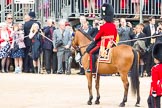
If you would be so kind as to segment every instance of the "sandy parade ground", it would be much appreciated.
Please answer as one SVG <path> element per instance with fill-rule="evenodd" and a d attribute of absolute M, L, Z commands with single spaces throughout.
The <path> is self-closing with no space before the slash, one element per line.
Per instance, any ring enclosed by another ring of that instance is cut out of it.
<path fill-rule="evenodd" d="M 20 74 L 8 73 L 0 73 L 0 108 L 118 108 L 119 103 L 122 101 L 123 95 L 123 86 L 120 77 L 116 76 L 101 76 L 100 91 L 101 97 L 100 101 L 100 105 L 95 105 L 94 103 L 96 96 L 94 85 L 93 86 L 93 90 L 94 96 L 93 103 L 91 106 L 87 105 L 88 96 L 87 80 L 85 76 L 83 75 L 78 75 L 73 72 L 73 74 L 71 75 L 45 74 L 38 74 L 24 73 Z M 147 99 L 149 92 L 150 81 L 150 77 L 143 77 L 145 78 L 140 78 L 141 102 L 141 108 L 147 108 Z M 129 89 L 128 101 L 126 104 L 126 108 L 134 108 L 135 103 L 136 101 L 136 97 L 135 97 L 131 94 L 131 90 Z"/>

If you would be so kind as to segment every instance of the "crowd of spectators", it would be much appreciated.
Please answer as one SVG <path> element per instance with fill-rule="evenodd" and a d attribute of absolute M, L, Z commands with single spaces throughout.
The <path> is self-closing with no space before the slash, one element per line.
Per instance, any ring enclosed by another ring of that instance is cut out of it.
<path fill-rule="evenodd" d="M 47 19 L 46 24 L 47 25 L 43 27 L 42 28 L 40 23 L 33 18 L 37 17 L 35 16 L 35 12 L 32 11 L 28 13 L 30 14 L 25 15 L 24 18 L 24 24 L 20 23 L 13 23 L 13 18 L 11 14 L 6 15 L 6 21 L 0 23 L 0 48 L 1 68 L 1 72 L 6 73 L 4 72 L 9 72 L 10 67 L 13 67 L 15 73 L 20 73 L 24 72 L 29 73 L 36 73 L 40 72 L 41 66 L 44 66 L 46 71 L 48 74 L 52 73 L 57 74 L 55 73 L 61 74 L 65 73 L 68 75 L 72 74 L 71 73 L 71 48 L 72 34 L 73 32 L 70 26 L 70 24 L 66 20 L 62 19 L 58 22 L 54 22 L 56 21 L 52 19 Z M 43 57 L 43 64 L 40 63 L 40 58 Z M 62 42 L 61 45 L 57 45 L 58 42 Z M 63 64 L 65 64 L 65 68 L 63 70 Z M 43 51 L 43 55 L 42 57 L 42 53 Z"/>
<path fill-rule="evenodd" d="M 103 2 L 107 3 L 112 4 L 113 8 L 114 6 L 114 11 L 115 17 L 121 17 L 119 16 L 130 14 L 126 17 L 136 18 L 134 19 L 139 19 L 140 17 L 140 10 L 142 10 L 142 13 L 148 15 L 154 14 L 158 14 L 161 16 L 158 18 L 162 18 L 162 4 L 161 0 L 142 0 L 142 2 L 140 3 L 140 0 L 81 0 L 83 1 L 79 1 L 77 5 L 78 5 L 79 13 L 82 14 L 87 14 L 87 17 L 94 18 L 100 13 L 100 9 Z M 75 16 L 75 4 L 77 0 L 72 0 L 70 3 L 70 0 L 69 0 L 69 4 L 71 4 L 71 13 L 73 14 L 69 16 Z M 143 5 L 141 6 L 140 4 L 141 4 Z"/>
<path fill-rule="evenodd" d="M 162 31 L 161 24 L 159 21 L 158 25 L 155 21 L 155 17 L 149 17 L 149 21 L 148 24 L 144 24 L 142 23 L 138 24 L 135 26 L 134 26 L 129 22 L 125 22 L 127 21 L 123 18 L 120 19 L 120 26 L 117 28 L 119 37 L 119 43 L 117 44 L 126 44 L 136 48 L 136 45 L 139 45 L 139 48 L 137 49 L 140 53 L 140 75 L 143 76 L 145 71 L 149 77 L 151 74 L 151 69 L 154 64 L 154 62 L 152 56 L 152 49 L 154 44 L 160 41 L 162 42 L 161 39 L 162 37 L 160 35 Z M 155 37 L 153 38 L 151 38 L 151 36 L 155 36 Z M 131 41 L 126 41 L 128 40 L 133 40 Z M 115 22 L 118 22 L 116 19 Z M 143 39 L 140 39 L 141 38 Z M 138 39 L 140 40 L 137 40 Z"/>
<path fill-rule="evenodd" d="M 63 19 L 61 19 L 57 22 L 54 20 L 49 18 L 46 22 L 46 26 L 42 27 L 38 21 L 34 20 L 35 16 L 35 12 L 31 11 L 26 15 L 24 17 L 24 24 L 20 23 L 13 23 L 13 18 L 11 13 L 6 16 L 6 21 L 0 23 L 0 48 L 1 68 L 1 72 L 5 73 L 9 71 L 9 67 L 14 67 L 14 72 L 17 73 L 25 72 L 36 73 L 40 72 L 41 66 L 44 66 L 47 73 L 60 74 L 65 74 L 70 75 L 71 73 L 72 51 L 71 53 L 72 48 L 71 43 L 72 45 L 72 39 L 74 34 L 74 30 L 70 24 L 70 23 Z M 160 35 L 162 30 L 162 24 L 156 25 L 154 17 L 150 17 L 148 25 L 141 24 L 133 25 L 129 22 L 127 22 L 125 18 L 118 19 L 114 19 L 114 23 L 118 31 L 117 41 L 118 45 L 122 44 L 126 44 L 134 47 L 137 42 L 135 41 L 126 41 L 129 40 L 143 38 L 155 35 Z M 143 39 L 144 45 L 139 47 L 144 49 L 141 54 L 140 65 L 140 71 L 142 77 L 144 72 L 145 71 L 149 76 L 152 67 L 154 63 L 153 61 L 151 49 L 154 43 L 162 40 L 161 36 L 156 38 L 151 38 Z M 105 23 L 99 19 L 94 19 L 92 24 L 89 24 L 85 16 L 80 16 L 80 24 L 75 27 L 75 30 L 79 29 L 91 36 L 93 39 L 100 29 L 100 27 Z M 84 70 L 81 66 L 78 74 L 83 75 L 85 74 Z M 43 64 L 39 62 L 41 57 L 43 57 Z M 43 56 L 41 55 L 43 51 Z"/>

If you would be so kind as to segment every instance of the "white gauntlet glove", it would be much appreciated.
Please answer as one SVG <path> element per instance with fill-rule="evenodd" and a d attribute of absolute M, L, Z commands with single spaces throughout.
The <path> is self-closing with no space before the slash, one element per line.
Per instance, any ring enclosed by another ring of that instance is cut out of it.
<path fill-rule="evenodd" d="M 157 96 L 156 91 L 153 91 L 152 94 L 153 97 L 156 97 Z"/>

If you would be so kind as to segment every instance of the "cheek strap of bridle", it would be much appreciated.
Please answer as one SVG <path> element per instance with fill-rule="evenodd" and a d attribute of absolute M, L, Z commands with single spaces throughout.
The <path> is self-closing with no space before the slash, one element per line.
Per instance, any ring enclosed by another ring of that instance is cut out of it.
<path fill-rule="evenodd" d="M 83 68 L 83 66 L 81 62 L 82 56 L 81 52 L 79 51 L 81 50 L 77 50 L 77 53 L 80 53 L 81 57 L 80 55 L 79 63 L 78 61 L 80 67 Z"/>
<path fill-rule="evenodd" d="M 86 53 L 86 51 L 82 54 L 79 47 L 78 47 L 76 51 L 78 52 L 76 53 L 80 53 L 81 57 L 79 62 L 78 62 L 81 68 L 83 68 L 83 66 L 81 62 L 82 56 L 84 56 Z"/>
<path fill-rule="evenodd" d="M 83 68 L 83 66 L 81 62 L 81 59 L 79 62 L 80 67 Z"/>

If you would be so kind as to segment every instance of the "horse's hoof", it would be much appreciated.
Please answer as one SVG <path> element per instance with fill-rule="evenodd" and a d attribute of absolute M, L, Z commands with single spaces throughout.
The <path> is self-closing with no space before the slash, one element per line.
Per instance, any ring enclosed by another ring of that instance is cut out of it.
<path fill-rule="evenodd" d="M 140 104 L 135 104 L 135 107 L 140 107 Z"/>
<path fill-rule="evenodd" d="M 95 104 L 100 104 L 100 101 L 95 101 Z"/>
<path fill-rule="evenodd" d="M 88 105 L 92 105 L 92 102 L 90 101 L 87 102 Z"/>
<path fill-rule="evenodd" d="M 126 104 L 122 103 L 118 106 L 121 107 L 125 107 L 125 105 Z"/>

